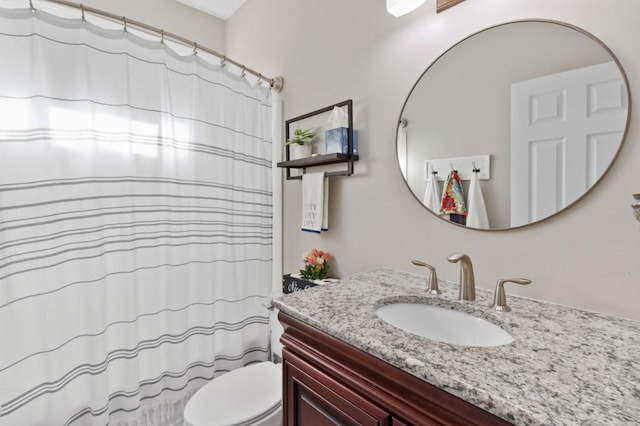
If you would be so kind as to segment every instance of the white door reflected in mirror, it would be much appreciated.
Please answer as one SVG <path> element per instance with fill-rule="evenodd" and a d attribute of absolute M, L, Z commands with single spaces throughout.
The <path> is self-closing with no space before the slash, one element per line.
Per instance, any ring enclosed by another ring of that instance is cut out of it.
<path fill-rule="evenodd" d="M 628 101 L 623 78 L 614 62 L 607 62 L 513 84 L 511 95 L 511 227 L 521 226 L 547 217 L 576 201 L 594 185 L 614 159 L 624 132 L 627 117 Z"/>

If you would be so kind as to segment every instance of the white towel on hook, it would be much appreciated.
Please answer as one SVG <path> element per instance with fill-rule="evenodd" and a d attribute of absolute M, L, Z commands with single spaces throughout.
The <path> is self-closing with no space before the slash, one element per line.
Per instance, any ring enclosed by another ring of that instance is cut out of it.
<path fill-rule="evenodd" d="M 437 181 L 436 175 L 433 173 L 429 173 L 429 176 L 427 180 L 426 190 L 424 195 L 423 204 L 429 209 L 436 214 L 438 214 L 440 209 L 441 195 L 440 197 Z"/>
<path fill-rule="evenodd" d="M 302 178 L 302 224 L 301 229 L 304 231 L 319 233 L 323 230 L 328 230 L 328 179 L 323 171 L 318 173 L 305 173 Z"/>
<path fill-rule="evenodd" d="M 471 178 L 467 203 L 468 213 L 466 221 L 466 226 L 472 228 L 489 229 L 490 227 L 485 203 L 477 172 L 473 172 Z"/>

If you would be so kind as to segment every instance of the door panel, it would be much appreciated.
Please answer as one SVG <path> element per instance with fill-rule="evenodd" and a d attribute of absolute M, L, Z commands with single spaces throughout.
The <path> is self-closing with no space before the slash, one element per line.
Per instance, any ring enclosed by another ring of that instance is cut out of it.
<path fill-rule="evenodd" d="M 624 82 L 615 63 L 609 62 L 513 84 L 511 92 L 511 226 L 518 226 L 542 219 L 569 205 L 583 195 L 604 173 L 617 152 L 626 124 L 628 101 Z"/>
<path fill-rule="evenodd" d="M 284 414 L 284 426 L 388 426 L 391 422 L 391 415 L 385 411 L 337 381 L 288 352 L 285 357 L 284 369 L 285 379 L 285 393 L 288 397 Z M 291 405 L 288 401 L 292 401 Z"/>

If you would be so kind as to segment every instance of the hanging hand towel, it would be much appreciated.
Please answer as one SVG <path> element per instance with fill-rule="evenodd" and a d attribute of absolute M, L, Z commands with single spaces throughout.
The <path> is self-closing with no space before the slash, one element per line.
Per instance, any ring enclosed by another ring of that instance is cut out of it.
<path fill-rule="evenodd" d="M 468 213 L 466 223 L 468 227 L 487 229 L 491 228 L 490 227 L 486 207 L 482 191 L 478 177 L 478 173 L 474 172 L 472 175 L 469 190 L 469 194 L 467 202 L 468 206 Z"/>
<path fill-rule="evenodd" d="M 440 214 L 449 214 L 452 222 L 461 224 L 465 224 L 467 214 L 467 210 L 464 198 L 464 192 L 459 175 L 456 170 L 452 170 L 447 177 L 444 184 L 440 208 L 439 210 Z"/>
<path fill-rule="evenodd" d="M 329 179 L 325 175 L 323 183 L 323 212 L 321 230 L 324 231 L 328 231 L 329 229 Z"/>
<path fill-rule="evenodd" d="M 430 173 L 428 178 L 427 183 L 423 204 L 434 213 L 438 213 L 440 209 L 440 203 L 441 199 L 439 193 L 437 185 L 437 179 L 435 173 Z"/>
<path fill-rule="evenodd" d="M 328 186 L 324 172 L 318 173 L 307 173 L 302 176 L 302 224 L 301 229 L 304 231 L 318 233 L 322 230 L 328 230 Z"/>

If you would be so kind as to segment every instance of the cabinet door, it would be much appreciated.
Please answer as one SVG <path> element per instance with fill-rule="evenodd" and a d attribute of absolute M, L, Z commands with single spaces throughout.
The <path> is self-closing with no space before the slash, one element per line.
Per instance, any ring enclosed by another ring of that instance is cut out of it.
<path fill-rule="evenodd" d="M 360 396 L 345 386 L 294 355 L 285 351 L 283 368 L 284 372 L 284 406 L 283 414 L 284 426 L 364 426 L 368 425 L 377 426 L 388 426 L 392 423 L 390 414 Z"/>

